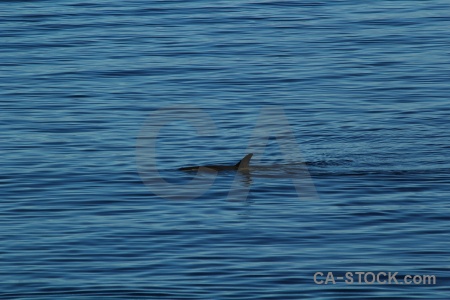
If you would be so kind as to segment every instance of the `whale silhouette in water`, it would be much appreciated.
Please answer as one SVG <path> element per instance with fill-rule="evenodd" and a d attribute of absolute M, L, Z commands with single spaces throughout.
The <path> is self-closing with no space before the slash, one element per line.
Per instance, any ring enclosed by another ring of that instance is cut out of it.
<path fill-rule="evenodd" d="M 210 169 L 211 170 L 221 171 L 228 170 L 248 170 L 251 157 L 253 156 L 253 153 L 249 153 L 251 154 L 248 154 L 241 160 L 236 164 L 231 166 L 227 165 L 216 165 L 196 166 L 184 167 L 179 169 L 179 170 L 184 171 L 195 171 L 200 169 L 201 168 L 206 168 L 206 170 Z"/>

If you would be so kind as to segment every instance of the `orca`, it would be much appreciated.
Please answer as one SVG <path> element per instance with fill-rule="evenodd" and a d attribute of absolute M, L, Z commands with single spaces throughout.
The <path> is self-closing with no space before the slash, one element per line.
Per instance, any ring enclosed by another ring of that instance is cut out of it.
<path fill-rule="evenodd" d="M 242 160 L 240 160 L 237 164 L 229 166 L 225 165 L 214 165 L 198 166 L 184 167 L 179 169 L 179 170 L 184 171 L 195 171 L 200 169 L 201 168 L 205 168 L 204 170 L 208 171 L 208 169 L 211 170 L 219 171 L 230 170 L 248 170 L 251 157 L 253 156 L 253 152 L 245 156 Z"/>

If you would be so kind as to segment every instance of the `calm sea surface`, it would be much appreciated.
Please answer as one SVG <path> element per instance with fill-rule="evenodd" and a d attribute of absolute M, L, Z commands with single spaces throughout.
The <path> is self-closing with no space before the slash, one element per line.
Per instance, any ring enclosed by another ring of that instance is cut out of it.
<path fill-rule="evenodd" d="M 292 299 L 450 299 L 450 34 L 450 2 L 446 0 L 422 1 L 141 1 L 1 1 L 0 6 L 0 299 L 205 299 Z M 250 170 L 200 173 L 179 171 L 179 167 L 214 164 L 234 165 L 249 152 L 254 153 Z M 423 275 L 435 276 L 436 284 L 408 284 L 402 280 L 405 275 L 417 275 L 416 283 L 425 280 Z M 379 272 L 397 273 L 398 285 Z M 347 272 L 353 272 L 353 285 L 345 281 Z M 335 285 L 331 279 L 324 284 L 329 271 L 334 275 Z M 382 281 L 369 284 L 378 273 Z M 366 272 L 359 284 L 357 272 Z"/>

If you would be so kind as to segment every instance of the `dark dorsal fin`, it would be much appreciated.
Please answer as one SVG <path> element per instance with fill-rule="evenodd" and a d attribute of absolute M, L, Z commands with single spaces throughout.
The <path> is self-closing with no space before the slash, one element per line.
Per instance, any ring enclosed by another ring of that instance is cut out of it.
<path fill-rule="evenodd" d="M 237 168 L 240 169 L 248 169 L 249 167 L 250 160 L 253 155 L 253 153 L 249 153 L 251 154 L 248 154 L 234 166 Z"/>

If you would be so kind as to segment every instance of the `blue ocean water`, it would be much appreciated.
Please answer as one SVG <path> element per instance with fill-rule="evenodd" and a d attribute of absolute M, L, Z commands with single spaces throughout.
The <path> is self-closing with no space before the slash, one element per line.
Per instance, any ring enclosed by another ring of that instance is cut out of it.
<path fill-rule="evenodd" d="M 449 255 L 450 135 L 447 124 L 450 119 L 450 3 L 446 1 L 247 1 L 94 1 L 65 0 L 59 1 L 1 1 L 0 6 L 0 122 L 1 126 L 0 187 L 0 299 L 398 299 L 448 299 L 450 294 Z M 250 170 L 244 172 L 198 173 L 178 171 L 181 166 L 236 163 L 248 152 L 255 153 Z M 356 272 L 398 272 L 399 284 L 358 283 Z M 315 272 L 340 276 L 353 271 L 354 284 L 339 281 L 319 284 L 314 281 Z M 435 275 L 436 284 L 407 284 L 399 279 L 406 275 Z"/>

